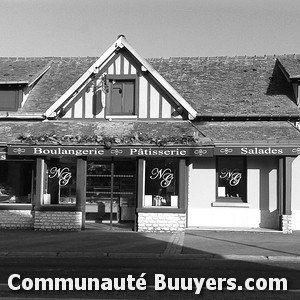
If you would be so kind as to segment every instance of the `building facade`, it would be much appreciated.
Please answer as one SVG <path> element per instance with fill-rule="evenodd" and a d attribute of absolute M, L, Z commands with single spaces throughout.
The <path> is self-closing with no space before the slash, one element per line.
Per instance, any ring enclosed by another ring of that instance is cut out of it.
<path fill-rule="evenodd" d="M 39 230 L 82 230 L 87 221 L 131 224 L 131 229 L 139 231 L 182 231 L 190 227 L 215 227 L 272 228 L 288 233 L 300 228 L 300 212 L 298 182 L 300 174 L 300 134 L 296 125 L 299 120 L 298 73 L 300 65 L 296 56 L 263 57 L 143 59 L 132 47 L 122 35 L 100 58 L 0 58 L 0 228 L 25 228 Z"/>

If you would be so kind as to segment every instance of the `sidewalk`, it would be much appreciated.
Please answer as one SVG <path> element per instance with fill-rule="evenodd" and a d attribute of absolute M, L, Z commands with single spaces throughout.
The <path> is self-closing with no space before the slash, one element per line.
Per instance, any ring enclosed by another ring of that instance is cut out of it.
<path fill-rule="evenodd" d="M 185 233 L 143 233 L 128 231 L 87 229 L 79 232 L 50 232 L 23 230 L 0 230 L 0 256 L 47 256 L 60 257 L 69 256 L 78 257 L 82 256 L 87 257 L 95 256 L 106 257 L 156 257 L 175 256 L 180 259 L 196 258 L 211 259 L 239 259 L 296 260 L 300 260 L 300 230 L 288 235 L 273 231 L 260 231 L 256 232 L 248 231 L 200 230 L 187 229 Z"/>
<path fill-rule="evenodd" d="M 300 262 L 300 231 L 296 231 L 291 235 L 285 235 L 280 232 L 268 231 L 262 231 L 254 232 L 250 231 L 216 230 L 209 230 L 189 229 L 182 233 L 143 233 L 128 231 L 87 229 L 79 232 L 48 232 L 24 230 L 0 230 L 0 257 L 100 257 L 105 259 L 126 257 L 137 258 L 157 258 L 221 260 L 220 259 L 253 261 L 258 263 L 261 261 Z M 300 295 L 299 290 L 279 291 L 234 291 L 223 291 L 203 292 L 201 299 L 280 299 L 299 299 Z M 194 292 L 180 291 L 155 291 L 152 286 L 146 293 L 135 294 L 116 292 L 104 292 L 97 296 L 98 299 L 198 299 L 200 295 L 195 295 Z M 12 300 L 22 300 L 22 296 L 11 296 L 6 285 L 0 285 L 1 299 Z M 72 298 L 70 293 L 58 298 L 43 298 L 37 295 L 34 299 L 53 300 L 66 298 L 76 300 L 80 298 Z M 88 297 L 87 299 L 93 300 L 96 298 Z"/>

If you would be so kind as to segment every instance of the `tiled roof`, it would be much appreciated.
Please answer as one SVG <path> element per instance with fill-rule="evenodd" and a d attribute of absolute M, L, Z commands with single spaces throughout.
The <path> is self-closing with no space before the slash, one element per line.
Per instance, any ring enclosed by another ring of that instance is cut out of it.
<path fill-rule="evenodd" d="M 291 77 L 295 77 L 300 76 L 300 55 L 293 54 L 295 55 L 289 55 L 281 56 L 280 58 L 280 62 L 289 76 Z"/>
<path fill-rule="evenodd" d="M 278 66 L 277 60 L 282 57 L 268 56 L 263 57 L 229 57 L 195 58 L 171 58 L 167 59 L 161 58 L 156 58 L 148 60 L 153 66 L 197 111 L 199 115 L 206 116 L 210 116 L 215 114 L 248 115 L 254 114 L 259 115 L 288 115 L 299 114 L 292 88 Z"/>
<path fill-rule="evenodd" d="M 6 58 L 0 57 L 0 82 L 26 81 L 29 83 L 34 80 L 43 69 L 48 65 L 50 61 L 49 59 L 41 58 Z"/>
<path fill-rule="evenodd" d="M 83 73 L 95 62 L 96 58 L 91 57 L 83 58 L 51 58 L 16 58 L 0 59 L 0 81 L 15 81 L 26 80 L 30 82 L 34 76 L 38 75 L 44 70 L 46 66 L 50 66 L 50 68 L 42 77 L 30 93 L 28 98 L 23 108 L 19 109 L 17 113 L 10 113 L 10 115 L 18 115 L 38 113 L 42 114 L 66 91 L 70 88 Z M 0 115 L 4 115 L 7 113 L 3 111 Z"/>
<path fill-rule="evenodd" d="M 235 121 L 231 122 L 224 122 L 198 122 L 194 124 L 205 136 L 212 139 L 213 143 L 234 142 L 243 142 L 252 143 L 250 142 L 259 143 L 259 142 L 266 143 L 279 143 L 283 144 L 288 143 L 295 143 L 300 144 L 300 131 L 288 122 L 280 121 L 258 121 L 254 122 L 250 121 L 244 122 Z"/>
<path fill-rule="evenodd" d="M 9 144 L 18 144 L 22 142 L 19 138 L 20 136 L 27 137 L 39 138 L 39 143 L 56 143 L 56 139 L 41 141 L 41 137 L 43 138 L 47 136 L 53 137 L 53 135 L 58 136 L 57 141 L 62 141 L 61 137 L 79 137 L 79 139 L 64 139 L 62 144 L 97 144 L 93 141 L 91 142 L 85 137 L 91 137 L 96 136 L 114 138 L 118 137 L 122 140 L 126 137 L 138 137 L 133 139 L 134 143 L 138 141 L 148 143 L 152 138 L 156 140 L 160 138 L 166 138 L 169 142 L 171 137 L 177 138 L 181 143 L 185 138 L 192 138 L 197 145 L 211 145 L 211 140 L 203 136 L 187 121 L 152 122 L 124 121 L 99 121 L 95 122 L 77 121 L 45 121 L 43 122 L 0 122 L 0 143 Z"/>
<path fill-rule="evenodd" d="M 299 57 L 294 55 L 292 56 L 237 57 L 187 58 L 158 58 L 148 59 L 149 63 L 162 75 L 201 116 L 224 115 L 235 115 L 242 116 L 259 115 L 264 116 L 268 115 L 279 116 L 299 115 L 299 110 L 296 105 L 293 90 L 280 69 L 278 59 L 290 76 L 299 75 L 300 66 Z M 70 88 L 76 81 L 97 59 L 96 57 L 78 58 L 53 58 L 0 58 L 0 81 L 4 82 L 11 81 L 33 81 L 47 66 L 51 67 L 42 77 L 31 92 L 23 108 L 16 112 L 11 112 L 10 115 L 42 114 Z M 0 112 L 0 116 L 6 114 L 6 112 Z"/>

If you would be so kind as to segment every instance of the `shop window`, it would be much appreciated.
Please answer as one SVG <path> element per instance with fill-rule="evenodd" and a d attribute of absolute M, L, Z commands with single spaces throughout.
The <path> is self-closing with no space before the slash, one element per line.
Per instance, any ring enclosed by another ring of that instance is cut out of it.
<path fill-rule="evenodd" d="M 246 199 L 247 192 L 246 189 L 247 184 L 246 159 L 245 157 L 217 157 L 217 202 L 247 202 Z"/>
<path fill-rule="evenodd" d="M 109 93 L 107 99 L 107 103 L 106 108 L 107 106 L 106 114 L 109 116 L 136 115 L 135 108 L 135 80 L 111 80 L 110 83 Z"/>
<path fill-rule="evenodd" d="M 44 189 L 44 198 L 43 204 L 76 204 L 76 159 L 50 159 L 46 161 L 46 169 Z"/>
<path fill-rule="evenodd" d="M 147 207 L 151 206 L 156 207 L 158 206 L 163 207 L 174 207 L 178 208 L 178 161 L 170 159 L 163 159 L 161 160 L 152 160 L 146 161 L 145 180 L 145 189 L 144 206 Z"/>
<path fill-rule="evenodd" d="M 23 203 L 23 204 L 32 202 L 34 191 L 34 162 L 8 161 L 0 162 L 0 203 L 8 203 L 10 204 Z"/>

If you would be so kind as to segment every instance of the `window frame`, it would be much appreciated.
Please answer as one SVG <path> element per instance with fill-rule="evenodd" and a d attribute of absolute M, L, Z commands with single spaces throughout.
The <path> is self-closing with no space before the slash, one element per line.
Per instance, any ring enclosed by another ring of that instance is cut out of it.
<path fill-rule="evenodd" d="M 0 111 L 18 111 L 19 106 L 20 100 L 20 93 L 23 92 L 19 89 L 9 88 L 0 88 Z M 9 102 L 8 104 L 12 104 L 11 106 L 3 107 L 1 106 L 2 102 L 1 100 L 4 95 L 1 95 L 1 93 L 6 93 L 4 92 L 14 94 L 14 97 L 12 96 L 14 99 L 11 100 L 11 103 Z"/>
<path fill-rule="evenodd" d="M 137 212 L 140 213 L 186 213 L 187 207 L 188 192 L 187 187 L 188 169 L 185 158 L 178 158 L 178 207 L 166 206 L 144 206 L 145 186 L 145 177 L 146 161 L 151 160 L 155 160 L 156 158 L 152 158 L 139 158 L 138 161 L 137 186 Z"/>
<path fill-rule="evenodd" d="M 216 159 L 216 199 L 213 205 L 214 206 L 227 206 L 227 204 L 239 206 L 239 205 L 243 206 L 247 206 L 249 205 L 248 200 L 248 190 L 247 161 L 247 157 L 241 156 L 217 156 Z M 224 158 L 225 157 L 228 161 L 229 160 L 233 158 L 238 158 L 242 160 L 243 168 L 243 175 L 245 183 L 244 184 L 245 192 L 245 196 L 243 197 L 223 197 L 218 195 L 219 181 L 219 159 Z"/>
<path fill-rule="evenodd" d="M 138 89 L 139 91 L 138 82 L 137 78 L 138 79 L 137 75 L 108 75 L 107 78 L 109 82 L 109 91 L 106 95 L 105 104 L 105 116 L 107 119 L 114 118 L 137 118 L 138 112 Z M 115 113 L 114 114 L 110 112 L 110 108 L 109 104 L 110 100 L 111 102 L 113 81 L 120 82 L 132 82 L 133 84 L 133 113 L 131 114 L 125 112 Z"/>

